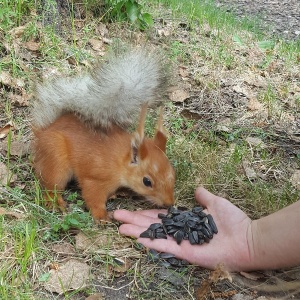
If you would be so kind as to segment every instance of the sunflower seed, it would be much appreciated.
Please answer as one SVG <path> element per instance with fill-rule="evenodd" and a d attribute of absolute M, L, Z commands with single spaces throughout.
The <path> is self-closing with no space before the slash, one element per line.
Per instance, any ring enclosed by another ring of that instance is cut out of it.
<path fill-rule="evenodd" d="M 218 232 L 217 226 L 216 225 L 213 219 L 212 215 L 209 214 L 207 215 L 208 223 L 210 226 L 213 232 L 213 233 L 217 234 Z"/>

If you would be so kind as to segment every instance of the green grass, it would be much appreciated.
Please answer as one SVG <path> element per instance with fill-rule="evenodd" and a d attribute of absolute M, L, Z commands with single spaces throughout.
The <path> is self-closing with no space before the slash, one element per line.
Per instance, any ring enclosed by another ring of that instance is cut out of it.
<path fill-rule="evenodd" d="M 191 98 L 184 105 L 195 99 L 201 104 L 199 118 L 189 120 L 181 115 L 182 104 L 167 103 L 165 110 L 165 125 L 169 133 L 167 153 L 177 173 L 175 193 L 177 204 L 194 206 L 194 191 L 198 184 L 232 201 L 254 218 L 273 212 L 299 199 L 300 193 L 290 183 L 291 170 L 300 167 L 300 158 L 287 153 L 294 140 L 276 133 L 276 125 L 283 129 L 285 117 L 296 118 L 299 112 L 300 102 L 295 93 L 295 75 L 299 69 L 299 60 L 300 41 L 286 42 L 278 38 L 271 38 L 257 29 L 255 20 L 237 21 L 233 15 L 215 8 L 211 2 L 187 1 L 143 1 L 143 11 L 151 13 L 156 22 L 155 26 L 169 30 L 171 36 L 159 37 L 153 27 L 140 33 L 136 27 L 123 21 L 108 24 L 109 38 L 135 44 L 153 42 L 163 49 L 174 65 L 174 74 L 178 74 L 176 66 L 181 65 L 187 67 Z M 0 15 L 1 51 L 0 72 L 7 71 L 13 79 L 23 78 L 25 85 L 22 89 L 12 85 L 1 85 L 1 111 L 5 112 L 0 121 L 1 127 L 11 120 L 16 126 L 7 137 L 1 140 L 1 145 L 9 151 L 0 151 L 0 159 L 17 177 L 17 182 L 0 187 L 0 205 L 8 212 L 0 216 L 0 299 L 42 299 L 47 293 L 52 300 L 58 298 L 44 291 L 41 283 L 46 280 L 52 263 L 62 264 L 65 258 L 52 251 L 52 245 L 65 241 L 74 247 L 76 234 L 80 229 L 94 238 L 99 231 L 108 236 L 108 244 L 91 254 L 77 249 L 74 257 L 87 261 L 96 277 L 95 286 L 63 294 L 66 299 L 85 297 L 100 290 L 114 289 L 120 275 L 113 270 L 116 265 L 115 258 L 126 256 L 133 263 L 122 277 L 129 286 L 133 299 L 188 299 L 193 294 L 197 280 L 192 266 L 178 272 L 187 283 L 180 289 L 157 277 L 161 267 L 146 260 L 146 250 L 141 250 L 133 240 L 119 237 L 116 224 L 94 229 L 91 216 L 85 211 L 80 194 L 67 191 L 66 196 L 73 209 L 67 214 L 45 210 L 42 204 L 42 190 L 31 169 L 30 155 L 20 157 L 9 154 L 14 141 L 27 143 L 31 140 L 30 127 L 30 108 L 16 106 L 9 97 L 10 93 L 33 92 L 33 82 L 41 79 L 43 73 L 73 75 L 86 70 L 100 55 L 92 51 L 88 41 L 99 36 L 97 32 L 98 21 L 109 17 L 110 11 L 102 12 L 96 5 L 96 1 L 83 1 L 83 11 L 86 16 L 83 27 L 78 26 L 73 7 L 68 19 L 63 22 L 61 36 L 51 27 L 45 28 L 38 26 L 39 16 L 34 15 L 35 1 L 14 1 L 4 1 Z M 232 86 L 226 80 L 233 81 L 236 85 L 244 83 L 244 76 L 248 72 L 264 78 L 266 85 L 262 86 L 251 85 L 250 90 L 264 109 L 248 118 L 249 111 L 244 104 L 240 105 L 241 97 L 231 90 Z M 135 209 L 138 205 L 149 208 L 147 204 L 128 201 L 122 198 L 109 202 L 109 206 Z M 39 43 L 39 52 L 28 59 L 19 54 L 27 53 L 25 43 L 32 41 Z M 248 180 L 243 167 L 246 160 L 259 176 L 253 180 Z M 266 147 L 249 145 L 245 139 L 250 136 L 261 139 Z M 146 132 L 152 135 L 156 114 L 147 119 Z M 27 27 L 21 37 L 14 36 L 12 29 L 23 25 Z M 174 84 L 180 88 L 187 89 L 184 81 L 179 78 Z M 164 19 L 167 25 L 162 26 L 158 19 Z M 181 22 L 187 24 L 186 28 L 177 25 Z M 227 130 L 220 129 L 220 124 L 226 126 Z M 67 63 L 72 58 L 76 64 Z M 250 123 L 252 119 L 257 120 L 256 124 Z M 111 46 L 105 45 L 106 51 Z"/>

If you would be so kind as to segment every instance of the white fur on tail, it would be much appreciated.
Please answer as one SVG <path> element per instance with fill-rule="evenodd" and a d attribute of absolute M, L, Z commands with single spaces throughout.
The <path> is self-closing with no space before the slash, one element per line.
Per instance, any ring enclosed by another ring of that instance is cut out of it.
<path fill-rule="evenodd" d="M 84 76 L 73 78 L 60 78 L 44 84 L 39 84 L 36 89 L 36 94 L 37 100 L 34 104 L 32 113 L 34 126 L 39 127 L 46 127 L 56 120 L 59 116 L 66 112 L 73 112 L 79 115 L 83 120 L 91 122 L 91 125 L 107 127 L 114 123 L 122 126 L 126 126 L 134 120 L 136 114 L 140 109 L 141 105 L 147 102 L 150 106 L 156 102 L 162 101 L 162 97 L 166 93 L 167 83 L 167 74 L 162 59 L 158 56 L 146 50 L 136 49 L 118 55 L 114 55 L 106 62 L 95 67 L 92 72 Z"/>

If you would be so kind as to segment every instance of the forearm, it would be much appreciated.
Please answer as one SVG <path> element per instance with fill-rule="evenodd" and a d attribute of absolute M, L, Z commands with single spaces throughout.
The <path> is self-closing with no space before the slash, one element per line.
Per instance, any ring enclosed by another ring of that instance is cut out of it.
<path fill-rule="evenodd" d="M 300 201 L 295 203 L 275 213 L 252 222 L 251 226 L 251 230 L 248 231 L 248 236 L 250 255 L 250 264 L 248 269 L 274 269 L 283 268 L 300 265 Z"/>

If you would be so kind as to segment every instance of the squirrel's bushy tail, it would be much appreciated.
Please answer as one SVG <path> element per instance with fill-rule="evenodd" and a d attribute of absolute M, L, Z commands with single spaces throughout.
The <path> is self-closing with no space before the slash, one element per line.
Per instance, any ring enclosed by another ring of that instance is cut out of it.
<path fill-rule="evenodd" d="M 133 49 L 120 54 L 114 54 L 105 62 L 96 66 L 89 74 L 80 77 L 70 78 L 60 78 L 44 84 L 37 85 L 36 90 L 36 95 L 37 99 L 34 104 L 32 113 L 33 117 L 33 125 L 38 128 L 46 127 L 56 120 L 59 116 L 66 112 L 73 112 L 77 114 L 84 120 L 90 122 L 95 126 L 100 126 L 107 127 L 114 123 L 124 127 L 133 121 L 135 115 L 139 110 L 142 104 L 148 102 L 150 105 L 162 100 L 167 88 L 167 81 L 168 77 L 165 66 L 161 56 L 153 53 L 144 49 Z"/>

